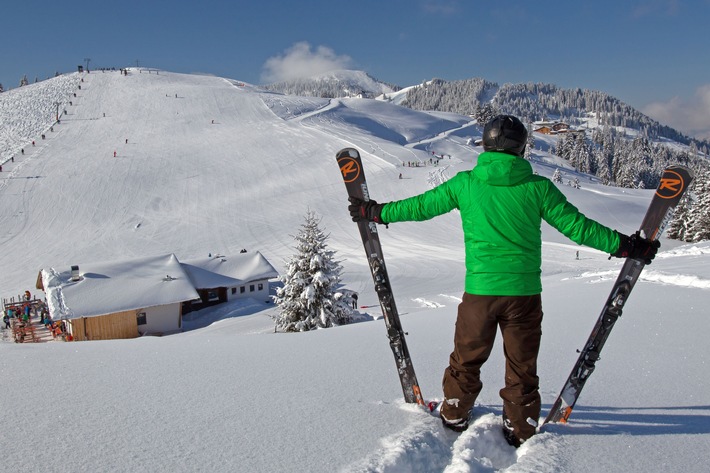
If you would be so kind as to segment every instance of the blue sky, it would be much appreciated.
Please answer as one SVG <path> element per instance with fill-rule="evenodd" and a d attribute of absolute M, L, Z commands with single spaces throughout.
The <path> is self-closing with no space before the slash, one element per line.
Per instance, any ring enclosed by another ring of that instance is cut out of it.
<path fill-rule="evenodd" d="M 710 0 L 598 0 L 593 2 L 440 0 L 402 0 L 200 1 L 64 1 L 26 0 L 5 2 L 0 19 L 0 81 L 6 89 L 16 87 L 23 76 L 43 79 L 57 71 L 70 71 L 90 57 L 90 68 L 138 65 L 174 71 L 208 73 L 259 84 L 302 72 L 338 67 L 362 70 L 381 80 L 406 87 L 434 77 L 450 80 L 480 77 L 500 83 L 539 82 L 604 91 L 688 134 L 710 130 Z"/>

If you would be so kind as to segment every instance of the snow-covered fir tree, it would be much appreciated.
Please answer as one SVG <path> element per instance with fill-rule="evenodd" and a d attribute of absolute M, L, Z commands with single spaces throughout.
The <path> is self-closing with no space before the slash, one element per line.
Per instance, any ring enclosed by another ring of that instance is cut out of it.
<path fill-rule="evenodd" d="M 491 120 L 495 117 L 500 114 L 496 108 L 490 103 L 485 104 L 477 107 L 475 111 L 474 116 L 480 126 L 484 126 Z"/>
<path fill-rule="evenodd" d="M 681 200 L 678 204 L 675 209 L 673 220 L 669 224 L 665 233 L 665 236 L 670 239 L 685 241 L 688 233 L 688 226 L 690 219 L 690 211 L 689 206 L 690 192 L 686 192 L 685 196 Z"/>
<path fill-rule="evenodd" d="M 526 145 L 523 156 L 525 160 L 530 160 L 532 156 L 532 151 L 535 147 L 535 140 L 533 131 L 532 124 L 528 124 L 527 127 L 528 137 L 527 135 Z"/>
<path fill-rule="evenodd" d="M 707 169 L 696 172 L 695 178 L 689 189 L 689 191 L 676 208 L 673 221 L 669 224 L 666 234 L 668 238 L 689 242 L 697 242 L 705 240 L 710 240 L 710 170 Z"/>
<path fill-rule="evenodd" d="M 277 289 L 274 300 L 279 308 L 279 313 L 275 318 L 277 330 L 289 332 L 305 331 L 347 324 L 353 319 L 353 302 L 349 292 L 339 291 L 342 266 L 334 258 L 334 252 L 327 249 L 326 241 L 328 237 L 320 227 L 320 220 L 313 212 L 309 210 L 298 234 L 294 237 L 296 242 L 296 253 L 288 263 L 286 273 L 279 278 L 284 285 Z"/>
<path fill-rule="evenodd" d="M 558 183 L 562 183 L 563 181 L 561 172 L 558 167 L 554 172 L 551 179 L 552 181 L 553 182 Z"/>

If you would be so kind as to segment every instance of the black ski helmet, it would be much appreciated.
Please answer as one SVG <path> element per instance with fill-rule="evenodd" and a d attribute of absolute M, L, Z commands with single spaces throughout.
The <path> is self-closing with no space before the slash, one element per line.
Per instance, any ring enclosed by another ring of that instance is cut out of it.
<path fill-rule="evenodd" d="M 482 142 L 485 151 L 499 151 L 518 156 L 522 156 L 526 145 L 528 132 L 524 124 L 517 117 L 510 115 L 498 115 L 492 119 L 484 126 Z"/>

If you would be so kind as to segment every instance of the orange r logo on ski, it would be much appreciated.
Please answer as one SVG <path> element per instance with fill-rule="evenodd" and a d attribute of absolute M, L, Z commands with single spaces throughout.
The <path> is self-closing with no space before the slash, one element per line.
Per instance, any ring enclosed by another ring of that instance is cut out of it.
<path fill-rule="evenodd" d="M 684 190 L 684 184 L 683 177 L 677 172 L 668 170 L 663 175 L 659 186 L 656 193 L 660 198 L 671 199 L 679 195 Z"/>
<path fill-rule="evenodd" d="M 360 176 L 360 168 L 359 164 L 355 159 L 348 157 L 343 157 L 338 162 L 345 183 L 349 183 L 352 182 Z"/>

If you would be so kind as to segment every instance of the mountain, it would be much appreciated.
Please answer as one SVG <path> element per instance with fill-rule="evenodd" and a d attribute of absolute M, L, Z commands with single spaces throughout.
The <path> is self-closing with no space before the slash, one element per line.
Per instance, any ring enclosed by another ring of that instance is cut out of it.
<path fill-rule="evenodd" d="M 604 92 L 578 88 L 565 89 L 552 84 L 539 83 L 499 84 L 482 78 L 448 81 L 436 78 L 417 85 L 402 87 L 381 82 L 362 71 L 342 70 L 307 78 L 267 85 L 265 89 L 292 95 L 324 97 L 374 97 L 417 110 L 451 112 L 463 115 L 475 116 L 479 108 L 489 104 L 496 111 L 515 115 L 529 123 L 547 120 L 559 120 L 591 131 L 605 127 L 627 131 L 632 135 L 640 134 L 654 141 L 664 140 L 694 146 L 706 157 L 710 154 L 710 143 L 690 137 L 645 115 L 622 101 Z"/>
<path fill-rule="evenodd" d="M 490 103 L 496 110 L 518 116 L 527 123 L 544 120 L 561 120 L 573 125 L 589 128 L 602 127 L 619 127 L 634 130 L 654 140 L 665 139 L 688 145 L 695 143 L 707 156 L 710 143 L 688 137 L 674 129 L 659 123 L 618 99 L 603 92 L 579 88 L 565 89 L 552 84 L 539 83 L 505 84 L 501 85 L 481 78 L 452 81 L 435 79 L 409 89 L 401 104 L 419 110 L 435 110 L 474 115 L 479 107 Z M 595 121 L 590 121 L 589 117 L 594 117 Z"/>
<path fill-rule="evenodd" d="M 289 96 L 264 90 L 237 80 L 143 69 L 66 75 L 0 94 L 0 296 L 7 298 L 34 289 L 39 269 L 173 253 L 180 259 L 258 250 L 281 272 L 295 251 L 294 237 L 309 210 L 320 216 L 329 247 L 343 264 L 343 284 L 359 293 L 360 313 L 368 322 L 298 334 L 274 333 L 273 304 L 252 300 L 191 313 L 179 335 L 98 342 L 13 344 L 4 330 L 0 339 L 3 469 L 14 472 L 135 471 L 364 472 L 422 471 L 587 472 L 705 472 L 710 429 L 707 333 L 710 323 L 704 309 L 710 287 L 710 243 L 685 244 L 664 238 L 659 256 L 643 273 L 568 424 L 550 426 L 517 451 L 505 443 L 500 432 L 504 362 L 500 339 L 482 373 L 484 386 L 472 428 L 460 437 L 443 430 L 438 419 L 412 405 L 405 406 L 359 235 L 347 213 L 345 191 L 334 153 L 350 145 L 362 151 L 372 198 L 384 202 L 414 195 L 476 164 L 481 129 L 470 117 L 448 112 L 421 112 L 378 100 Z M 422 392 L 427 399 L 441 399 L 441 373 L 447 363 L 465 274 L 461 222 L 457 211 L 426 222 L 396 223 L 379 230 L 388 270 Z M 542 227 L 544 319 L 539 372 L 544 414 L 556 397 L 596 319 L 622 262 L 571 242 L 548 226 Z M 566 181 L 579 178 L 581 187 L 558 186 L 584 214 L 628 234 L 637 228 L 654 191 L 605 186 L 550 152 L 558 137 L 542 135 L 530 161 L 535 171 L 549 178 L 559 167 Z"/>

